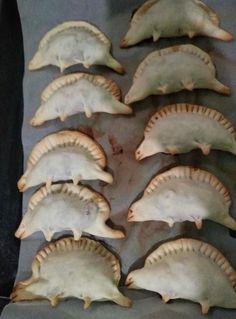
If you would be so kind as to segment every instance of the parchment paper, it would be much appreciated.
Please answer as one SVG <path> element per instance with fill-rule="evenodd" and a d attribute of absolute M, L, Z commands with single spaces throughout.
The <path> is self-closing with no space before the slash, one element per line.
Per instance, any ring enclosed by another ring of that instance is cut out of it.
<path fill-rule="evenodd" d="M 35 52 L 40 39 L 49 29 L 66 20 L 86 20 L 96 25 L 111 38 L 113 45 L 113 54 L 124 66 L 127 72 L 121 76 L 104 67 L 92 67 L 89 72 L 101 74 L 117 81 L 124 95 L 130 87 L 133 75 L 138 65 L 147 54 L 155 49 L 183 43 L 193 43 L 210 53 L 217 67 L 219 79 L 234 90 L 231 97 L 222 96 L 210 91 L 185 92 L 162 97 L 150 97 L 134 105 L 135 114 L 131 116 L 94 115 L 90 120 L 83 115 L 72 116 L 64 122 L 52 121 L 40 128 L 33 128 L 28 124 L 39 105 L 41 91 L 54 79 L 60 75 L 58 69 L 50 67 L 34 72 L 25 71 L 24 86 L 24 122 L 22 135 L 26 160 L 31 149 L 38 140 L 50 133 L 65 128 L 79 128 L 93 136 L 104 148 L 108 157 L 108 167 L 113 173 L 115 181 L 113 185 L 104 185 L 98 182 L 87 183 L 102 194 L 109 200 L 112 210 L 111 218 L 114 224 L 123 227 L 128 235 L 122 240 L 103 240 L 120 256 L 123 274 L 127 274 L 128 270 L 143 265 L 144 257 L 166 239 L 173 239 L 180 235 L 204 240 L 216 246 L 236 266 L 235 240 L 226 228 L 211 222 L 204 222 L 203 230 L 197 231 L 194 225 L 189 223 L 177 224 L 171 230 L 163 223 L 151 222 L 127 224 L 126 220 L 128 207 L 141 193 L 148 182 L 157 172 L 175 163 L 188 164 L 207 169 L 217 175 L 228 187 L 232 195 L 233 203 L 231 213 L 236 219 L 235 205 L 236 201 L 236 159 L 233 155 L 220 152 L 213 152 L 206 158 L 198 151 L 176 157 L 160 154 L 139 162 L 134 160 L 134 152 L 143 136 L 143 130 L 150 116 L 163 105 L 179 102 L 185 102 L 201 104 L 219 110 L 236 125 L 235 96 L 236 86 L 236 42 L 226 43 L 206 38 L 198 38 L 191 40 L 186 38 L 162 39 L 156 44 L 148 41 L 130 49 L 119 49 L 120 40 L 127 30 L 131 12 L 143 2 L 134 0 L 19 0 L 18 4 L 22 20 L 26 66 Z M 199 305 L 184 301 L 175 301 L 167 305 L 163 304 L 157 294 L 144 291 L 130 291 L 124 289 L 125 294 L 134 300 L 133 308 L 125 309 L 109 302 L 95 303 L 85 312 L 82 308 L 82 302 L 74 299 L 63 302 L 55 309 L 51 308 L 48 302 L 27 302 L 8 305 L 2 315 L 3 319 L 70 319 L 74 318 L 93 319 L 105 318 L 168 319 L 202 318 Z M 38 234 L 22 242 L 17 280 L 24 279 L 31 275 L 31 259 L 44 243 L 42 234 Z M 207 0 L 206 3 L 210 5 L 220 14 L 223 27 L 236 35 L 236 22 L 235 18 L 236 2 L 232 0 Z M 232 319 L 236 317 L 236 311 L 213 308 L 207 318 L 217 318 Z M 29 190 L 24 195 L 23 211 L 25 211 L 30 196 L 34 190 Z M 66 73 L 79 70 L 85 71 L 80 65 L 66 70 Z M 121 286 L 125 282 L 123 276 Z"/>

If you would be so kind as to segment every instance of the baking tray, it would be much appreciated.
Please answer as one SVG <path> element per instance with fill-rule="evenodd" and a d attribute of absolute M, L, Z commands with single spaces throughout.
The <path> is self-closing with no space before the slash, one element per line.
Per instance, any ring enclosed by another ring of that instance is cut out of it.
<path fill-rule="evenodd" d="M 108 166 L 114 176 L 114 185 L 107 185 L 97 182 L 87 183 L 106 197 L 112 206 L 111 220 L 126 230 L 127 237 L 122 240 L 102 240 L 120 256 L 123 275 L 121 286 L 128 270 L 142 265 L 146 255 L 163 241 L 181 236 L 202 239 L 216 246 L 236 267 L 236 257 L 234 233 L 219 225 L 206 221 L 202 230 L 197 232 L 193 223 L 176 224 L 172 230 L 165 223 L 151 222 L 128 224 L 126 220 L 128 207 L 141 193 L 148 182 L 156 173 L 174 164 L 187 164 L 210 170 L 220 178 L 229 189 L 232 195 L 233 203 L 231 213 L 236 219 L 235 205 L 236 201 L 236 158 L 230 154 L 214 151 L 206 158 L 198 150 L 188 154 L 175 156 L 160 154 L 139 162 L 135 161 L 134 154 L 136 147 L 142 139 L 144 128 L 150 116 L 162 106 L 179 102 L 184 102 L 200 104 L 219 110 L 236 125 L 235 97 L 236 51 L 236 42 L 226 43 L 206 38 L 198 38 L 191 40 L 184 38 L 162 39 L 157 43 L 147 41 L 135 47 L 124 50 L 119 49 L 120 40 L 127 30 L 131 14 L 143 1 L 133 0 L 39 0 L 19 0 L 18 4 L 22 22 L 26 65 L 37 49 L 40 38 L 51 28 L 60 23 L 69 20 L 86 20 L 96 25 L 112 40 L 114 56 L 125 66 L 126 74 L 121 76 L 104 67 L 92 67 L 89 72 L 103 75 L 116 81 L 122 89 L 123 95 L 127 92 L 131 84 L 133 75 L 138 65 L 146 55 L 154 50 L 177 44 L 192 43 L 209 52 L 217 66 L 218 78 L 224 83 L 232 88 L 233 93 L 231 97 L 222 96 L 210 91 L 204 90 L 174 94 L 168 96 L 150 97 L 134 105 L 134 116 L 113 116 L 105 114 L 94 115 L 89 120 L 83 115 L 73 116 L 64 122 L 52 121 L 40 128 L 31 128 L 29 122 L 40 103 L 40 93 L 51 81 L 60 75 L 58 69 L 49 67 L 36 72 L 25 71 L 24 84 L 24 121 L 22 135 L 26 160 L 31 149 L 38 140 L 50 133 L 66 128 L 80 129 L 94 137 L 105 149 L 108 159 Z M 202 318 L 199 305 L 189 302 L 179 300 L 166 305 L 162 303 L 160 298 L 157 294 L 145 291 L 131 291 L 121 288 L 134 301 L 133 308 L 125 309 L 109 302 L 95 303 L 85 312 L 82 308 L 82 302 L 74 299 L 63 302 L 53 310 L 47 301 L 18 303 L 8 305 L 2 315 L 3 319 L 28 318 L 41 319 L 84 318 L 82 319 L 115 318 L 143 319 L 150 318 Z M 39 233 L 22 242 L 17 280 L 27 278 L 31 273 L 31 261 L 36 252 L 46 244 Z M 211 6 L 220 14 L 224 28 L 236 34 L 236 24 L 234 15 L 236 4 L 234 0 L 209 0 L 205 3 Z M 207 318 L 216 318 L 233 319 L 236 315 L 236 311 L 213 308 Z M 24 193 L 23 211 L 25 211 L 30 196 L 34 190 Z M 82 66 L 74 66 L 65 72 L 85 71 Z"/>

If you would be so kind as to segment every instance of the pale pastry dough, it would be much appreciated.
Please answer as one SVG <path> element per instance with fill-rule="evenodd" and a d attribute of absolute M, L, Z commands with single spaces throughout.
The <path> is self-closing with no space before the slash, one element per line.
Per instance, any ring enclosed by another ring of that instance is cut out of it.
<path fill-rule="evenodd" d="M 137 201 L 131 205 L 128 216 L 128 221 L 144 221 L 153 220 L 166 222 L 171 228 L 177 222 L 189 221 L 195 223 L 197 228 L 201 229 L 203 220 L 208 219 L 216 222 L 232 229 L 236 231 L 236 222 L 229 214 L 229 210 L 231 203 L 231 199 L 229 193 L 223 184 L 213 175 L 206 171 L 185 166 L 178 166 L 154 177 L 146 188 L 142 197 Z"/>
<path fill-rule="evenodd" d="M 34 193 L 29 202 L 28 209 L 24 216 L 22 221 L 16 233 L 16 237 L 23 239 L 38 231 L 42 231 L 47 241 L 50 241 L 56 232 L 62 232 L 66 230 L 72 230 L 75 240 L 79 240 L 83 232 L 102 237 L 115 238 L 123 238 L 124 234 L 122 231 L 114 230 L 105 224 L 110 215 L 110 208 L 108 203 L 102 195 L 93 191 L 86 187 L 81 185 L 76 185 L 65 183 L 63 184 L 55 184 L 48 187 L 42 187 L 35 193 Z"/>
<path fill-rule="evenodd" d="M 59 67 L 62 73 L 65 69 L 76 64 L 81 63 L 86 69 L 93 65 L 105 65 L 120 73 L 124 73 L 124 69 L 118 61 L 114 59 L 110 53 L 111 47 L 111 42 L 98 28 L 84 21 L 68 21 L 57 26 L 50 30 L 42 39 L 39 44 L 38 50 L 29 64 L 29 70 L 36 70 L 49 65 L 53 65 Z"/>
<path fill-rule="evenodd" d="M 127 114 L 132 113 L 132 109 L 124 104 L 120 102 L 121 94 L 120 90 L 116 83 L 101 76 L 83 73 L 76 73 L 63 76 L 53 81 L 43 92 L 41 96 L 41 105 L 31 121 L 31 125 L 36 126 L 43 124 L 46 121 L 59 118 L 63 121 L 69 116 L 79 113 L 84 112 L 87 117 L 91 117 L 93 113 L 104 112 L 114 114 Z"/>
<path fill-rule="evenodd" d="M 132 301 L 118 291 L 118 285 L 120 278 L 120 265 L 118 259 L 97 241 L 82 237 L 79 241 L 75 241 L 71 238 L 65 238 L 49 244 L 40 251 L 35 257 L 32 263 L 32 276 L 28 279 L 17 283 L 11 296 L 11 298 L 14 302 L 27 300 L 48 299 L 52 306 L 56 306 L 60 300 L 73 297 L 84 300 L 84 309 L 88 308 L 93 301 L 101 301 L 110 300 L 122 306 L 129 307 Z"/>
<path fill-rule="evenodd" d="M 186 239 L 180 239 L 163 244 L 147 257 L 144 267 L 140 269 L 132 271 L 127 277 L 126 284 L 130 289 L 144 289 L 159 293 L 162 297 L 163 301 L 167 302 L 172 299 L 184 299 L 199 303 L 201 305 L 203 314 L 207 314 L 210 308 L 216 306 L 224 308 L 236 308 L 236 294 L 235 290 L 236 284 L 236 272 L 224 256 L 214 247 L 206 243 L 197 240 L 184 238 Z"/>
<path fill-rule="evenodd" d="M 180 0 L 176 1 L 170 0 L 148 0 L 136 11 L 132 18 L 129 29 L 121 44 L 123 48 L 134 45 L 145 39 L 153 38 L 153 41 L 157 41 L 163 37 L 169 38 L 172 37 L 188 36 L 192 38 L 198 35 L 208 36 L 222 40 L 229 41 L 233 39 L 233 37 L 230 33 L 223 30 L 219 27 L 220 20 L 215 12 L 201 1 L 199 0 Z"/>
<path fill-rule="evenodd" d="M 149 54 L 139 66 L 134 76 L 132 85 L 125 98 L 125 103 L 128 104 L 141 100 L 151 95 L 163 95 L 178 92 L 182 90 L 187 90 L 191 91 L 195 89 L 210 89 L 226 95 L 230 94 L 230 89 L 221 83 L 216 78 L 216 70 L 209 55 L 199 48 L 193 45 L 188 44 L 184 45 L 175 46 L 155 51 Z"/>
<path fill-rule="evenodd" d="M 144 140 L 138 148 L 136 152 L 136 159 L 140 160 L 146 157 L 162 152 L 174 155 L 176 154 L 185 153 L 197 148 L 201 149 L 204 155 L 208 155 L 212 149 L 230 152 L 236 155 L 236 148 L 235 131 L 233 125 L 218 111 L 202 106 L 187 104 L 176 104 L 174 105 L 166 106 L 152 116 L 144 132 Z"/>
<path fill-rule="evenodd" d="M 94 180 L 99 179 L 108 183 L 112 183 L 113 179 L 111 174 L 103 170 L 106 165 L 106 157 L 104 152 L 100 145 L 87 135 L 78 131 L 74 131 L 64 130 L 47 136 L 37 143 L 31 152 L 27 164 L 27 168 L 25 172 L 18 182 L 18 188 L 20 191 L 24 191 L 29 188 L 41 184 L 46 183 L 46 187 L 50 186 L 52 182 L 61 181 L 72 180 L 75 185 L 81 180 Z"/>

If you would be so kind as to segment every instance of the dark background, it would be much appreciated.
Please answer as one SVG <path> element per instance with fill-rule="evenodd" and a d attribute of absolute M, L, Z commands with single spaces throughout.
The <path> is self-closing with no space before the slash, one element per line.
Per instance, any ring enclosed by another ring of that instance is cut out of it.
<path fill-rule="evenodd" d="M 23 45 L 21 27 L 19 15 L 16 0 L 0 0 L 0 97 L 0 313 L 5 305 L 9 302 L 9 298 L 17 271 L 19 248 L 19 241 L 14 236 L 15 230 L 19 223 L 21 215 L 21 195 L 18 191 L 16 185 L 18 179 L 22 171 L 22 162 L 23 156 L 21 138 L 21 131 L 23 111 L 22 81 L 24 65 Z"/>

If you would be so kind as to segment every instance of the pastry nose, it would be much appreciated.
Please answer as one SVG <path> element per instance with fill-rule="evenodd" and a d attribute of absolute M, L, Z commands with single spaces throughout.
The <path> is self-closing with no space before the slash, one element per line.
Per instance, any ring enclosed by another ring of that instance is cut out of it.
<path fill-rule="evenodd" d="M 128 222 L 129 222 L 133 221 L 134 215 L 134 213 L 132 209 L 129 209 L 128 214 L 128 219 L 127 217 Z"/>
<path fill-rule="evenodd" d="M 135 154 L 136 161 L 137 160 L 141 160 L 142 159 L 142 155 L 140 150 L 138 149 Z"/>
<path fill-rule="evenodd" d="M 129 287 L 129 286 L 133 284 L 133 280 L 132 277 L 127 277 L 126 281 L 125 282 L 125 286 Z"/>

